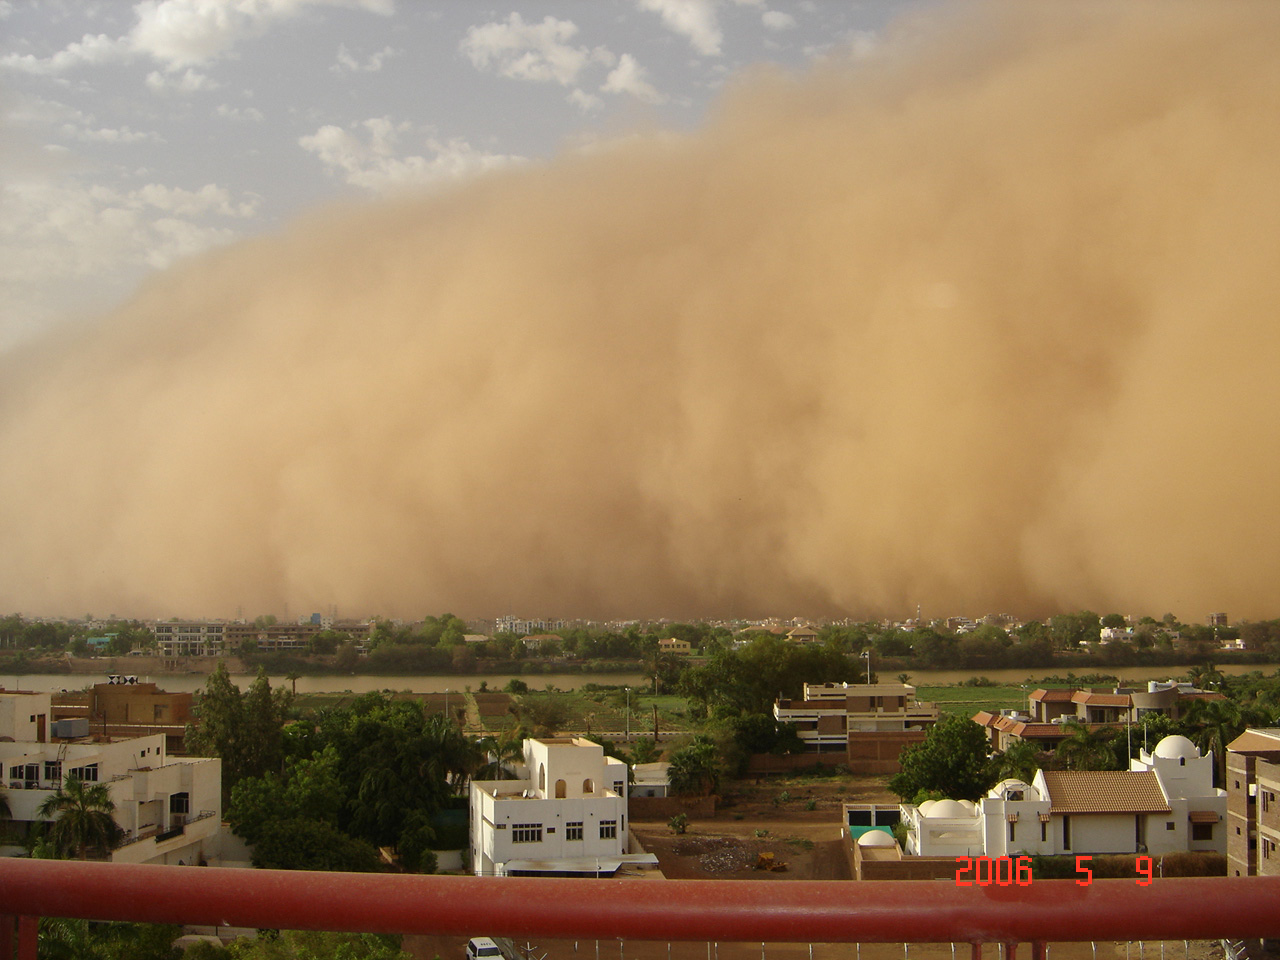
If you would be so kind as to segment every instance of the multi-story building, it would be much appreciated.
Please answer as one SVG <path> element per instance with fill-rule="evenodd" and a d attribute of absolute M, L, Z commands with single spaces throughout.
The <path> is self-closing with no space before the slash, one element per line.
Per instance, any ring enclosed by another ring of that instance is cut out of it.
<path fill-rule="evenodd" d="M 892 773 L 898 770 L 898 757 L 902 747 L 923 741 L 926 732 L 939 718 L 938 705 L 916 700 L 914 686 L 898 683 L 859 684 L 841 683 L 806 684 L 802 700 L 780 699 L 774 703 L 773 715 L 778 721 L 792 724 L 808 750 L 818 753 L 845 754 L 840 760 L 857 773 Z"/>
<path fill-rule="evenodd" d="M 51 714 L 50 695 L 4 693 L 0 695 L 0 759 L 10 814 L 0 846 L 0 853 L 11 855 L 22 852 L 22 843 L 42 819 L 38 809 L 69 777 L 106 785 L 114 807 L 114 817 L 123 834 L 123 841 L 110 855 L 112 862 L 194 864 L 216 860 L 220 847 L 221 801 L 221 761 L 215 758 L 169 759 L 163 734 L 99 742 L 88 737 L 56 737 L 53 725 L 39 722 Z"/>
<path fill-rule="evenodd" d="M 167 658 L 190 657 L 217 657 L 226 655 L 226 630 L 229 625 L 222 621 L 203 621 L 168 620 L 151 622 L 149 626 L 156 640 L 159 655 Z"/>
<path fill-rule="evenodd" d="M 1280 728 L 1249 729 L 1227 745 L 1227 788 L 1228 876 L 1280 875 L 1280 754 Z"/>
<path fill-rule="evenodd" d="M 278 623 L 260 626 L 254 623 L 232 623 L 226 625 L 226 644 L 228 652 L 236 653 L 245 642 L 252 641 L 259 651 L 304 651 L 309 649 L 311 638 L 321 631 L 321 624 L 309 622 L 301 623 Z"/>
<path fill-rule="evenodd" d="M 1142 751 L 1128 771 L 1038 771 L 1031 783 L 1011 779 L 1000 782 L 979 802 L 944 800 L 901 806 L 901 818 L 908 826 L 908 854 L 927 856 L 1000 856 L 1129 853 L 1158 855 L 1188 851 L 1227 852 L 1227 792 L 1212 787 L 1213 756 L 1201 754 L 1190 741 L 1180 735 L 1163 738 L 1152 752 Z"/>
<path fill-rule="evenodd" d="M 83 719 L 92 733 L 106 737 L 119 738 L 161 733 L 166 736 L 168 751 L 182 752 L 186 725 L 192 718 L 193 693 L 187 692 L 171 693 L 159 690 L 154 682 L 138 682 L 135 676 L 112 676 L 108 682 L 95 684 L 89 691 L 52 694 L 52 717 L 54 721 Z"/>
<path fill-rule="evenodd" d="M 602 746 L 583 738 L 525 739 L 523 765 L 515 770 L 516 779 L 474 782 L 470 785 L 471 863 L 476 875 L 535 876 L 605 876 L 614 874 L 622 864 L 645 865 L 656 863 L 650 854 L 627 854 L 627 764 L 604 754 Z"/>

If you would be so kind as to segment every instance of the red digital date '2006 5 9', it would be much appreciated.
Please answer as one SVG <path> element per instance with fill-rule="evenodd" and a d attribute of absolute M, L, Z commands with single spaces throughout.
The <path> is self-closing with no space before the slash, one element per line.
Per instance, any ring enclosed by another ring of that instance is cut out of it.
<path fill-rule="evenodd" d="M 993 859 L 985 856 L 975 857 L 957 857 L 956 886 L 988 886 L 994 884 L 998 886 L 1029 885 L 1033 882 L 1031 856 L 1020 856 L 1015 860 L 1006 856 Z M 1135 861 L 1135 871 L 1140 875 L 1136 882 L 1140 885 L 1151 885 L 1153 873 L 1153 862 L 1150 856 L 1138 856 Z M 1092 882 L 1093 874 L 1088 864 L 1092 858 L 1088 855 L 1078 855 L 1076 859 L 1077 885 L 1087 886 Z M 972 872 L 972 879 L 964 878 Z"/>

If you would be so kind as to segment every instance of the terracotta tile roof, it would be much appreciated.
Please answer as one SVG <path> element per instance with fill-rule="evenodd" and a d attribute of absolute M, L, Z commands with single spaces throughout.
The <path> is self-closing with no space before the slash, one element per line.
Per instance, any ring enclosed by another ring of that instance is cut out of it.
<path fill-rule="evenodd" d="M 1169 813 L 1169 807 L 1153 771 L 1042 771 L 1053 813 Z"/>
<path fill-rule="evenodd" d="M 1031 699 L 1043 702 L 1070 702 L 1074 691 L 1069 689 L 1055 689 L 1051 690 L 1041 689 L 1037 689 L 1030 694 Z"/>
<path fill-rule="evenodd" d="M 1280 753 L 1280 729 L 1274 728 L 1265 729 L 1248 729 L 1227 745 L 1228 751 L 1250 754 L 1261 754 Z"/>
<path fill-rule="evenodd" d="M 1072 702 L 1103 707 L 1128 707 L 1131 703 L 1130 696 L 1126 694 L 1111 694 L 1086 691 L 1076 691 L 1071 698 Z"/>
<path fill-rule="evenodd" d="M 973 722 L 977 723 L 985 727 L 993 725 L 993 721 L 997 719 L 997 715 L 993 714 L 988 711 L 980 711 L 972 717 Z"/>

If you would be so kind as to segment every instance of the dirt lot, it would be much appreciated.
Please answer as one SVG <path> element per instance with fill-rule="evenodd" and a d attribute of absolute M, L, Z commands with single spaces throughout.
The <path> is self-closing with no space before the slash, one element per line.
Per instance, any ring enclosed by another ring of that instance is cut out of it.
<path fill-rule="evenodd" d="M 749 781 L 734 784 L 712 819 L 689 820 L 684 836 L 675 836 L 664 821 L 632 822 L 631 831 L 658 860 L 663 874 L 670 879 L 733 879 L 765 881 L 851 879 L 841 840 L 841 803 L 846 802 L 894 802 L 879 778 L 845 778 L 838 780 Z M 970 960 L 969 944 L 842 944 L 676 943 L 641 941 L 567 941 L 541 941 L 533 945 L 531 960 L 895 960 Z M 1050 943 L 1047 960 L 1220 960 L 1222 952 L 1215 943 L 1097 943 Z M 464 960 L 465 938 L 407 937 L 403 947 L 420 960 Z M 754 869 L 760 854 L 772 854 L 775 864 L 785 864 L 785 869 L 775 871 Z M 983 960 L 1009 960 L 995 944 L 985 947 Z M 1030 960 L 1030 945 L 1020 946 L 1018 960 Z"/>

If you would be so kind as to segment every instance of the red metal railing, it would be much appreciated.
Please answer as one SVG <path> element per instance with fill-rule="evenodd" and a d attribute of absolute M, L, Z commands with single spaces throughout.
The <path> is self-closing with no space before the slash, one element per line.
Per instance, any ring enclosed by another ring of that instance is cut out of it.
<path fill-rule="evenodd" d="M 1028 886 L 959 887 L 944 881 L 855 882 L 823 881 L 784 882 L 503 878 L 328 873 L 4 859 L 0 861 L 0 960 L 11 960 L 16 928 L 19 960 L 35 957 L 35 919 L 44 916 L 194 925 L 472 936 L 478 931 L 498 936 L 625 940 L 795 942 L 1032 943 L 1040 956 L 1044 942 L 1280 938 L 1280 877 L 1159 879 L 1145 887 L 1128 880 L 1097 880 L 1085 887 L 1068 880 L 1036 882 Z"/>

